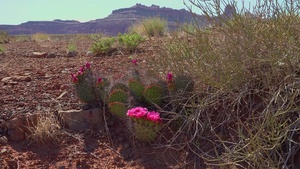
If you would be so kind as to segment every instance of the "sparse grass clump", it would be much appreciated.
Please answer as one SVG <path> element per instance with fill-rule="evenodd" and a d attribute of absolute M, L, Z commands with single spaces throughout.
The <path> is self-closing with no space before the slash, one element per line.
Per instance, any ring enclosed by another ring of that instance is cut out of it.
<path fill-rule="evenodd" d="M 9 37 L 6 31 L 0 31 L 0 44 L 7 43 L 9 42 Z"/>
<path fill-rule="evenodd" d="M 165 35 L 167 31 L 168 25 L 167 21 L 164 19 L 159 18 L 161 17 L 152 17 L 154 18 L 149 17 L 148 19 L 143 19 L 142 21 L 131 26 L 129 30 L 130 33 L 136 33 L 148 36 L 149 37 L 159 36 L 163 36 Z"/>
<path fill-rule="evenodd" d="M 57 117 L 53 114 L 52 114 L 48 113 L 50 114 L 41 115 L 38 119 L 37 125 L 33 128 L 32 127 L 30 138 L 32 138 L 36 143 L 41 144 L 49 144 L 50 142 L 54 143 L 58 143 L 61 140 L 62 132 L 60 123 Z"/>
<path fill-rule="evenodd" d="M 192 77 L 195 82 L 195 88 L 194 95 L 188 98 L 182 98 L 181 107 L 170 111 L 169 124 L 178 131 L 170 141 L 176 143 L 180 135 L 186 139 L 185 145 L 199 158 L 193 162 L 197 164 L 204 162 L 209 166 L 248 168 L 290 168 L 297 167 L 294 159 L 299 148 L 300 98 L 300 77 L 299 73 L 300 63 L 300 40 L 300 16 L 296 6 L 291 6 L 290 1 L 286 1 L 282 6 L 276 2 L 270 3 L 266 0 L 262 2 L 256 10 L 255 16 L 244 15 L 243 11 L 239 11 L 229 19 L 222 14 L 222 10 L 218 7 L 218 3 L 212 4 L 190 0 L 190 2 L 201 9 L 207 16 L 206 21 L 210 22 L 209 30 L 194 25 L 194 29 L 184 29 L 187 33 L 185 39 L 175 35 L 168 39 L 166 44 L 160 52 L 161 56 L 157 58 L 150 58 L 149 62 L 153 63 L 152 67 L 159 72 L 171 72 L 177 75 L 184 74 Z M 217 11 L 221 11 L 217 17 L 211 17 Z M 196 22 L 200 19 L 195 16 Z M 236 10 L 238 8 L 232 4 Z"/>
<path fill-rule="evenodd" d="M 6 49 L 5 48 L 0 46 L 0 52 L 1 54 L 5 54 L 6 53 Z"/>
<path fill-rule="evenodd" d="M 46 34 L 41 33 L 37 33 L 33 35 L 32 34 L 32 39 L 38 42 L 45 41 L 49 41 L 50 40 L 50 36 Z"/>
<path fill-rule="evenodd" d="M 67 47 L 68 52 L 74 52 L 76 49 L 76 44 L 69 44 Z"/>

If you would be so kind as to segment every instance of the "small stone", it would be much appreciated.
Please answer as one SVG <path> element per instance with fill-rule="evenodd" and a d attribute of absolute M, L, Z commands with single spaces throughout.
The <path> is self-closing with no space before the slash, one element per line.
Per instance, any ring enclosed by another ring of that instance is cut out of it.
<path fill-rule="evenodd" d="M 43 58 L 47 56 L 49 54 L 45 52 L 33 52 L 31 56 L 31 57 L 38 58 Z"/>
<path fill-rule="evenodd" d="M 74 52 L 68 52 L 66 56 L 67 57 L 75 57 L 76 55 L 76 53 Z"/>
<path fill-rule="evenodd" d="M 124 149 L 126 149 L 130 147 L 130 144 L 126 143 L 125 145 L 124 143 Z"/>
<path fill-rule="evenodd" d="M 8 143 L 8 140 L 6 136 L 2 136 L 1 138 L 0 136 L 0 143 L 4 145 Z"/>
<path fill-rule="evenodd" d="M 68 85 L 62 84 L 64 85 L 61 85 L 60 89 L 63 90 L 65 90 L 69 88 Z"/>
<path fill-rule="evenodd" d="M 1 82 L 4 82 L 2 83 L 6 84 L 12 81 L 12 77 L 6 77 L 2 79 Z"/>
<path fill-rule="evenodd" d="M 50 53 L 50 54 L 45 57 L 47 58 L 55 58 L 57 56 L 53 53 Z"/>
<path fill-rule="evenodd" d="M 1 153 L 3 153 L 7 152 L 7 148 L 6 150 L 5 148 L 1 150 Z"/>
<path fill-rule="evenodd" d="M 89 50 L 86 54 L 86 57 L 90 57 L 94 56 L 94 53 L 90 51 Z"/>
<path fill-rule="evenodd" d="M 119 137 L 118 140 L 120 142 L 122 142 L 126 139 L 123 137 Z"/>

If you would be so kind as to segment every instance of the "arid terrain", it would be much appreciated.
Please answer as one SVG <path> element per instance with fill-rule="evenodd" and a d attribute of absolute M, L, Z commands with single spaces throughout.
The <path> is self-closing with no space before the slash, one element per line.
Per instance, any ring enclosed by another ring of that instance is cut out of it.
<path fill-rule="evenodd" d="M 80 109 L 85 105 L 77 99 L 71 79 L 70 73 L 77 72 L 78 68 L 88 61 L 96 75 L 117 79 L 127 74 L 131 66 L 132 58 L 137 59 L 140 64 L 147 64 L 143 58 L 155 55 L 155 49 L 159 44 L 147 41 L 138 48 L 137 52 L 132 54 L 119 51 L 115 52 L 109 56 L 85 56 L 93 42 L 88 39 L 81 40 L 76 40 L 76 46 L 77 56 L 73 57 L 66 57 L 67 51 L 67 46 L 70 42 L 63 40 L 36 42 L 38 41 L 28 40 L 19 42 L 15 41 L 2 45 L 6 50 L 6 54 L 0 54 L 1 63 L 0 64 L 0 115 L 0 168 L 87 168 L 180 168 L 185 160 L 179 150 L 169 149 L 165 146 L 160 146 L 159 141 L 151 144 L 142 143 L 136 140 L 127 128 L 123 127 L 122 121 L 117 120 L 112 116 L 107 115 L 106 120 L 107 127 L 93 128 L 86 128 L 76 132 L 72 131 L 67 128 L 63 128 L 57 142 L 38 143 L 28 136 L 25 140 L 19 141 L 14 141 L 9 135 L 5 128 L 1 128 L 5 123 L 14 118 L 27 114 L 56 114 L 60 110 Z M 48 53 L 41 56 L 33 52 L 44 52 Z"/>

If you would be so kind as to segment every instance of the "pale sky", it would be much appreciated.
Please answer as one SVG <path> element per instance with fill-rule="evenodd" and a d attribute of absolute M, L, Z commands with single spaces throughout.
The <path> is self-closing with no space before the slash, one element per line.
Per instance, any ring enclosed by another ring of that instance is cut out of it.
<path fill-rule="evenodd" d="M 183 3 L 183 0 L 139 0 L 141 1 L 133 0 L 0 0 L 0 25 L 17 25 L 29 21 L 51 21 L 55 19 L 68 20 L 77 20 L 81 22 L 85 22 L 90 20 L 99 19 L 106 17 L 114 10 L 122 8 L 127 8 L 133 6 L 137 3 L 141 3 L 143 5 L 150 6 L 153 4 L 158 5 L 161 7 L 167 7 L 177 9 L 187 9 Z M 248 7 L 250 2 L 250 4 L 255 4 L 256 0 L 244 0 Z M 239 6 L 243 0 L 238 0 Z M 184 0 L 187 2 L 189 0 Z"/>

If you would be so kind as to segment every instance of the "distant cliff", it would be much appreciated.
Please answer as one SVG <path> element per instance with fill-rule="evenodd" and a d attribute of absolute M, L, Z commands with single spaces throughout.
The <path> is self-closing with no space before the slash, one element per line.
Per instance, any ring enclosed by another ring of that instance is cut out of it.
<path fill-rule="evenodd" d="M 167 20 L 169 24 L 169 28 L 172 29 L 176 28 L 176 20 L 180 23 L 185 23 L 193 18 L 192 14 L 184 9 L 177 10 L 170 8 L 161 7 L 154 5 L 148 7 L 140 4 L 136 4 L 136 5 L 129 8 L 126 8 L 115 10 L 107 17 L 102 19 L 98 19 L 87 22 L 82 23 L 74 20 L 69 20 L 65 21 L 57 19 L 53 21 L 31 21 L 17 25 L 0 25 L 0 30 L 7 31 L 9 35 L 32 34 L 38 33 L 55 34 L 66 34 L 89 33 L 105 33 L 109 35 L 116 35 L 120 32 L 122 33 L 126 32 L 129 26 L 135 22 L 150 17 L 158 16 Z M 227 15 L 231 16 L 232 10 L 234 8 L 226 7 L 225 12 Z"/>

